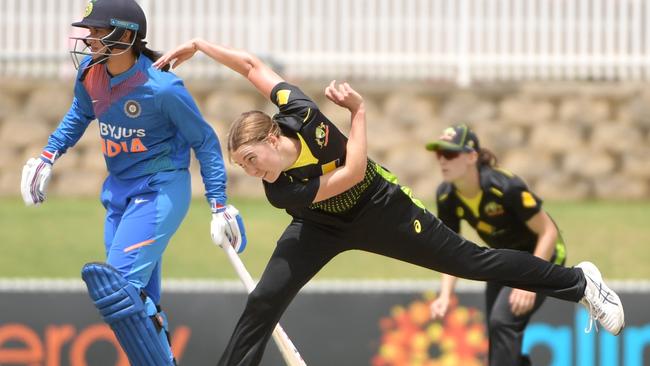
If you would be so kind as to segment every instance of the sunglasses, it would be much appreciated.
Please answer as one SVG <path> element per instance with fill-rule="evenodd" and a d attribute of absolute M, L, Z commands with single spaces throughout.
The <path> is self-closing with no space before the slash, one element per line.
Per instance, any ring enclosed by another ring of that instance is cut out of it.
<path fill-rule="evenodd" d="M 435 152 L 438 159 L 439 159 L 443 157 L 447 160 L 452 160 L 457 158 L 460 154 L 460 152 L 456 151 L 442 150 L 438 150 Z"/>

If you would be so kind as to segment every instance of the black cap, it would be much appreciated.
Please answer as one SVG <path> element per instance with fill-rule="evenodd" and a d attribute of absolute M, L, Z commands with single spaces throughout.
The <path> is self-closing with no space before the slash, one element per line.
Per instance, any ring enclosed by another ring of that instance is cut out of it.
<path fill-rule="evenodd" d="M 436 151 L 440 150 L 464 152 L 479 151 L 480 149 L 478 138 L 472 130 L 466 124 L 461 124 L 446 128 L 438 140 L 427 144 L 426 149 L 430 151 Z"/>
<path fill-rule="evenodd" d="M 109 28 L 118 27 L 123 28 L 137 32 L 137 37 L 143 39 L 146 37 L 147 24 L 144 12 L 135 0 L 90 0 L 86 7 L 84 17 L 81 21 L 73 23 L 71 26 L 87 28 L 91 27 L 98 28 Z"/>

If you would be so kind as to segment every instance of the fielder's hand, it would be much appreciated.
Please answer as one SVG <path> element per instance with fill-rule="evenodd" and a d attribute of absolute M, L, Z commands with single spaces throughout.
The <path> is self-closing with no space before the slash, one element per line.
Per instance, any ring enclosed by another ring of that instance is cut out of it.
<path fill-rule="evenodd" d="M 438 296 L 431 304 L 430 308 L 432 320 L 440 319 L 444 318 L 447 312 L 449 307 L 450 299 L 448 296 Z"/>
<path fill-rule="evenodd" d="M 214 243 L 220 246 L 227 245 L 231 245 L 237 253 L 241 253 L 245 249 L 247 242 L 243 221 L 237 209 L 231 205 L 227 205 L 229 206 L 217 208 L 213 215 L 211 223 L 211 236 Z"/>
<path fill-rule="evenodd" d="M 522 316 L 530 312 L 533 308 L 535 303 L 536 297 L 536 293 L 520 289 L 513 289 L 510 295 L 509 300 L 511 310 L 514 316 Z"/>
<path fill-rule="evenodd" d="M 21 182 L 21 193 L 24 201 L 27 206 L 37 206 L 43 202 L 46 198 L 46 192 L 50 177 L 52 165 L 39 158 L 30 158 L 23 167 Z"/>

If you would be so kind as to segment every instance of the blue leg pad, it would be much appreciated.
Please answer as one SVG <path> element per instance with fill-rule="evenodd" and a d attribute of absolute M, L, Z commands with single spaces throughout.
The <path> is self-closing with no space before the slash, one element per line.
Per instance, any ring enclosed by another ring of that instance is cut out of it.
<path fill-rule="evenodd" d="M 110 325 L 118 340 L 128 357 L 131 365 L 140 366 L 152 366 L 175 365 L 175 363 L 167 336 L 167 323 L 164 313 L 158 313 L 155 305 L 151 299 L 143 295 L 141 291 L 126 280 L 116 269 L 105 263 L 87 263 L 82 270 L 82 278 L 85 282 L 90 296 L 105 322 Z"/>

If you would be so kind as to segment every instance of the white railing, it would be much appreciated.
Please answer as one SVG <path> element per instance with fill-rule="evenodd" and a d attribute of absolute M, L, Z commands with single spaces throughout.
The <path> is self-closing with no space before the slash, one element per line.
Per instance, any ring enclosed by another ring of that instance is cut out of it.
<path fill-rule="evenodd" d="M 140 0 L 149 18 L 149 41 L 153 48 L 164 50 L 195 36 L 250 51 L 266 57 L 278 65 L 286 75 L 301 78 L 349 77 L 382 80 L 441 80 L 467 84 L 473 81 L 536 79 L 543 80 L 646 80 L 650 77 L 650 1 L 645 0 L 261 0 Z M 85 6 L 85 0 L 0 0 L 0 76 L 52 78 L 71 75 L 72 65 L 67 52 L 71 21 L 79 19 Z M 231 74 L 204 58 L 192 61 L 182 68 L 181 74 L 188 78 L 213 78 Z"/>

